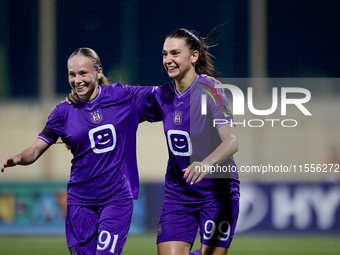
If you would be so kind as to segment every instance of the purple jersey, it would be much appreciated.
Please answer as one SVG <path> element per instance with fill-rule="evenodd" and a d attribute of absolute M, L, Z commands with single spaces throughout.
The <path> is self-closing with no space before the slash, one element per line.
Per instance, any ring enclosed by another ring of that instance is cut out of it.
<path fill-rule="evenodd" d="M 164 130 L 167 141 L 169 154 L 169 158 L 165 180 L 165 197 L 168 198 L 188 202 L 207 201 L 213 199 L 220 199 L 230 192 L 234 187 L 229 185 L 230 178 L 238 179 L 236 165 L 232 156 L 220 166 L 232 167 L 233 171 L 227 172 L 229 173 L 218 178 L 208 178 L 213 176 L 207 175 L 200 183 L 192 185 L 188 184 L 184 178 L 182 170 L 186 168 L 194 161 L 202 161 L 218 147 L 221 142 L 217 129 L 220 126 L 214 127 L 214 119 L 224 120 L 229 123 L 232 119 L 232 115 L 228 107 L 228 102 L 223 89 L 214 89 L 214 85 L 212 81 L 202 76 L 197 75 L 194 81 L 186 91 L 180 94 L 175 90 L 175 82 L 172 81 L 159 87 L 147 102 L 143 114 L 148 121 L 163 121 Z M 202 95 L 206 98 L 206 114 L 202 113 L 205 105 L 201 105 Z M 234 186 L 238 193 L 238 185 Z M 214 99 L 208 95 L 211 94 Z"/>
<path fill-rule="evenodd" d="M 50 115 L 45 128 L 43 132 L 39 134 L 39 138 L 50 144 L 54 143 L 57 137 L 61 137 L 64 143 L 70 148 L 73 155 L 70 177 L 68 184 L 68 196 L 67 201 L 69 205 L 101 205 L 121 199 L 138 198 L 139 185 L 136 154 L 136 133 L 140 117 L 141 110 L 147 98 L 154 89 L 153 87 L 140 87 L 124 85 L 116 83 L 106 86 L 99 86 L 99 93 L 92 101 L 81 101 L 76 105 L 70 105 L 65 102 L 57 106 Z"/>

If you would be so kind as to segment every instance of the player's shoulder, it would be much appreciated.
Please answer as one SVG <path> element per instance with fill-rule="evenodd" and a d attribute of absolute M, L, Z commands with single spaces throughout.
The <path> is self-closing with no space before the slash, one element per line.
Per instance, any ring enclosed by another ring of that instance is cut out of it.
<path fill-rule="evenodd" d="M 122 83 L 113 83 L 109 85 L 101 85 L 101 89 L 104 93 L 104 91 L 106 92 L 110 92 L 116 90 L 124 90 L 124 85 L 121 84 Z M 125 86 L 129 86 L 127 85 L 125 85 Z"/>
<path fill-rule="evenodd" d="M 126 93 L 131 93 L 135 91 L 146 89 L 148 89 L 152 90 L 152 87 L 148 87 L 135 85 L 124 85 L 120 83 L 112 83 L 111 85 L 103 86 L 103 88 L 108 89 L 106 90 L 118 92 L 120 91 Z"/>
<path fill-rule="evenodd" d="M 164 99 L 172 100 L 175 95 L 175 88 L 174 81 L 171 81 L 157 87 L 154 91 L 155 96 Z"/>
<path fill-rule="evenodd" d="M 216 94 L 217 93 L 222 95 L 224 92 L 223 88 L 220 88 L 216 86 L 217 83 L 209 78 L 205 77 L 201 75 L 198 75 L 194 85 L 196 86 L 194 87 L 198 87 L 202 89 L 205 89 L 212 92 Z"/>
<path fill-rule="evenodd" d="M 155 94 L 156 93 L 161 95 L 165 93 L 166 94 L 175 94 L 175 84 L 173 79 L 172 81 L 170 81 L 166 83 L 156 87 L 158 88 L 155 90 Z"/>
<path fill-rule="evenodd" d="M 126 96 L 131 86 L 127 85 L 123 85 L 120 83 L 113 83 L 109 85 L 104 85 L 100 86 L 101 88 L 101 98 L 105 98 L 108 97 L 112 99 L 116 98 L 118 99 Z"/>
<path fill-rule="evenodd" d="M 81 101 L 80 101 L 76 104 L 72 103 L 70 104 L 66 102 L 68 101 L 63 101 L 55 107 L 51 114 L 52 115 L 56 117 L 56 116 L 60 116 L 62 118 L 67 118 L 65 117 L 74 112 L 78 111 L 82 108 L 83 108 L 84 103 Z"/>
<path fill-rule="evenodd" d="M 60 111 L 64 111 L 70 109 L 74 106 L 74 104 L 70 104 L 66 101 L 64 101 L 60 102 L 57 106 L 56 104 L 55 110 L 56 109 Z"/>
<path fill-rule="evenodd" d="M 212 80 L 208 78 L 201 75 L 197 75 L 197 80 L 196 78 L 195 84 L 199 84 L 209 86 L 213 88 L 215 88 L 216 82 L 215 82 Z"/>

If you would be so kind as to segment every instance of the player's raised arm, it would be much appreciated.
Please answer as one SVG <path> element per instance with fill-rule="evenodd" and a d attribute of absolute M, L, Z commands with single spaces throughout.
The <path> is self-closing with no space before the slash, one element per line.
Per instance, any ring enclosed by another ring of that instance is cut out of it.
<path fill-rule="evenodd" d="M 5 167 L 12 167 L 18 165 L 29 165 L 35 162 L 50 146 L 50 145 L 40 139 L 37 139 L 33 144 L 22 152 L 20 154 L 7 157 L 2 163 L 1 166 L 1 172 L 4 172 Z"/>

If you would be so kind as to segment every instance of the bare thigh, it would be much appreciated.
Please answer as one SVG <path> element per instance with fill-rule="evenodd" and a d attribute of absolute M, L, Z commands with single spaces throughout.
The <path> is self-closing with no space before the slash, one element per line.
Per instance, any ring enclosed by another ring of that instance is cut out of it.
<path fill-rule="evenodd" d="M 207 245 L 202 244 L 201 246 L 201 250 L 200 255 L 227 255 L 228 251 L 228 248 L 222 247 L 209 246 Z"/>
<path fill-rule="evenodd" d="M 191 246 L 191 244 L 187 242 L 179 241 L 169 241 L 167 242 L 162 242 L 157 244 L 158 255 L 189 255 Z"/>

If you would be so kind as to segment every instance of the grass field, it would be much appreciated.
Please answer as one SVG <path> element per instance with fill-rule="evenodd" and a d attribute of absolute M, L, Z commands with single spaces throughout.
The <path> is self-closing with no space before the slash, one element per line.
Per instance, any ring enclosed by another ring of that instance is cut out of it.
<path fill-rule="evenodd" d="M 340 236 L 320 236 L 313 235 L 309 236 L 285 235 L 276 236 L 254 235 L 239 235 L 234 238 L 232 245 L 228 254 L 243 255 L 249 254 L 256 255 L 293 255 L 340 254 Z M 66 244 L 65 238 L 61 236 L 0 236 L 0 255 L 46 255 L 69 254 Z M 128 238 L 127 244 L 124 249 L 124 255 L 145 255 L 156 254 L 155 235 L 133 235 Z M 193 248 L 196 249 L 200 246 L 197 241 Z"/>

